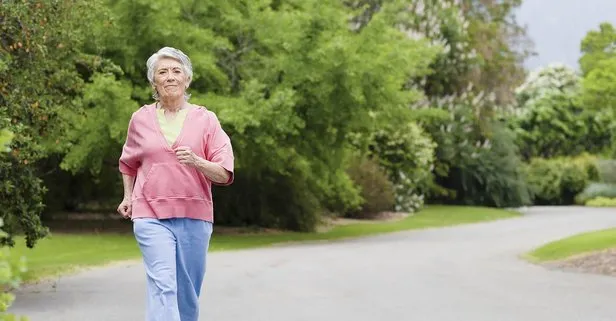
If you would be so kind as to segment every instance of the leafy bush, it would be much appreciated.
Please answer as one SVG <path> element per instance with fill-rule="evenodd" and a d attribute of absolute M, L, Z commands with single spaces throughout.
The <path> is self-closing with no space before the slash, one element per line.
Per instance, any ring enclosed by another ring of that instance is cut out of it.
<path fill-rule="evenodd" d="M 525 167 L 527 181 L 530 187 L 534 203 L 538 205 L 567 205 L 574 204 L 576 196 L 586 188 L 590 183 L 598 178 L 598 171 L 595 164 L 595 158 L 585 154 L 578 157 L 561 157 L 548 159 L 542 158 L 533 158 Z"/>
<path fill-rule="evenodd" d="M 513 207 L 525 205 L 531 201 L 521 167 L 521 161 L 517 154 L 512 133 L 489 116 L 494 107 L 492 98 L 467 92 L 461 95 L 432 101 L 428 105 L 436 108 L 418 110 L 418 120 L 436 143 L 436 158 L 434 171 L 435 179 L 430 189 L 430 200 L 436 202 L 455 203 L 501 207 Z"/>
<path fill-rule="evenodd" d="M 15 298 L 14 294 L 9 292 L 10 290 L 19 286 L 20 282 L 20 274 L 26 271 L 25 261 L 23 259 L 18 261 L 12 259 L 11 257 L 9 248 L 3 245 L 0 254 L 0 286 L 3 290 L 0 294 L 0 320 L 7 321 L 12 321 L 17 319 L 15 315 L 5 313 L 12 304 Z M 0 148 L 6 149 L 0 152 L 1 153 L 11 152 L 8 146 L 14 135 L 9 131 L 0 127 Z M 0 230 L 0 238 L 8 239 L 10 238 L 9 234 L 2 230 Z M 0 219 L 0 228 L 5 224 L 2 219 Z M 20 320 L 27 320 L 25 317 Z"/>
<path fill-rule="evenodd" d="M 14 302 L 15 296 L 11 291 L 16 288 L 18 288 L 21 283 L 21 275 L 26 272 L 26 262 L 23 256 L 20 260 L 16 260 L 11 254 L 9 247 L 2 247 L 0 250 L 0 288 L 2 288 L 2 292 L 0 294 L 0 321 L 28 321 L 26 317 L 17 318 L 14 314 L 5 313 L 12 304 Z M 6 238 L 10 236 L 4 231 L 0 229 L 0 237 Z M 0 219 L 0 228 L 4 225 Z"/>
<path fill-rule="evenodd" d="M 599 179 L 600 182 L 609 183 L 616 183 L 616 160 L 612 159 L 600 159 L 596 161 L 597 166 Z"/>
<path fill-rule="evenodd" d="M 351 178 L 360 189 L 362 198 L 364 202 L 358 211 L 350 211 L 347 216 L 358 218 L 370 218 L 384 211 L 390 211 L 394 209 L 395 201 L 395 196 L 394 185 L 388 179 L 387 174 L 381 167 L 377 161 L 370 159 L 363 158 L 354 163 L 348 170 Z"/>
<path fill-rule="evenodd" d="M 78 98 L 89 75 L 98 68 L 99 57 L 87 55 L 82 49 L 89 46 L 93 51 L 100 52 L 95 44 L 99 41 L 98 33 L 105 30 L 99 22 L 106 18 L 100 1 L 77 2 L 61 1 L 36 3 L 19 1 L 2 1 L 0 17 L 0 33 L 2 37 L 0 56 L 0 121 L 10 120 L 0 125 L 15 134 L 10 146 L 12 151 L 8 154 L 0 156 L 0 216 L 4 219 L 7 236 L 2 238 L 3 243 L 12 244 L 15 233 L 21 232 L 25 234 L 28 247 L 33 247 L 37 240 L 45 236 L 47 231 L 41 224 L 40 215 L 44 207 L 42 201 L 45 191 L 37 164 L 52 153 L 65 151 L 71 147 L 66 135 L 66 129 L 76 122 L 66 121 L 65 116 L 73 113 L 77 114 L 82 110 Z M 101 141 L 106 139 L 98 134 Z"/>
<path fill-rule="evenodd" d="M 616 184 L 606 183 L 598 183 L 594 182 L 594 183 L 587 184 L 589 185 L 575 197 L 576 204 L 585 204 L 589 200 L 599 197 L 616 198 Z"/>
<path fill-rule="evenodd" d="M 600 152 L 610 146 L 612 117 L 608 114 L 589 111 L 586 105 L 580 102 L 580 79 L 575 70 L 559 64 L 539 69 L 530 74 L 525 83 L 517 89 L 517 105 L 513 114 L 508 117 L 509 126 L 516 132 L 516 142 L 519 147 L 521 154 L 525 160 L 536 157 L 549 158 L 559 156 L 573 156 L 585 152 Z"/>
<path fill-rule="evenodd" d="M 402 211 L 410 213 L 415 212 L 423 206 L 425 193 L 432 179 L 432 171 L 434 164 L 434 152 L 436 145 L 420 126 L 413 122 L 406 122 L 400 126 L 386 126 L 375 133 L 372 139 L 369 155 L 378 161 L 381 166 L 386 170 L 390 181 L 394 184 L 396 197 L 395 206 L 396 211 Z"/>
<path fill-rule="evenodd" d="M 599 207 L 616 207 L 616 198 L 601 197 L 597 197 L 588 200 L 585 203 L 586 206 Z"/>

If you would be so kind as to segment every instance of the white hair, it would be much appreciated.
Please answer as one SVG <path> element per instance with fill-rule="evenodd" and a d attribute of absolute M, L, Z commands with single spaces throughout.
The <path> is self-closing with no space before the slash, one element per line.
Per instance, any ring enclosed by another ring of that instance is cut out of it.
<path fill-rule="evenodd" d="M 171 58 L 177 60 L 181 65 L 187 77 L 187 86 L 189 86 L 192 80 L 193 74 L 192 64 L 188 56 L 178 49 L 171 47 L 163 47 L 151 56 L 148 59 L 146 63 L 147 69 L 147 77 L 150 84 L 154 85 L 154 74 L 156 66 L 160 58 Z M 159 98 L 158 93 L 155 91 L 152 97 L 156 100 L 160 99 Z M 186 100 L 190 99 L 190 94 L 186 93 L 184 94 Z"/>

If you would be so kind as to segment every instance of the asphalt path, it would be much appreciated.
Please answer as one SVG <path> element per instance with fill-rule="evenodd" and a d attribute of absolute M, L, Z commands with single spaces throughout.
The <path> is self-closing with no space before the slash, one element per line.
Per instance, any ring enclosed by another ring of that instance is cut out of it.
<path fill-rule="evenodd" d="M 208 258 L 208 269 L 201 305 L 202 312 L 200 320 L 232 321 L 386 321 L 551 321 L 616 321 L 616 277 L 552 270 L 520 260 L 520 255 L 542 244 L 577 233 L 616 226 L 616 211 L 612 209 L 598 209 L 578 207 L 543 207 L 529 209 L 519 218 L 445 228 L 411 231 L 345 241 L 279 246 L 248 250 L 211 253 Z M 138 262 L 128 262 L 109 267 L 99 268 L 21 289 L 10 312 L 28 316 L 31 321 L 129 321 L 144 320 L 145 284 L 143 266 Z"/>

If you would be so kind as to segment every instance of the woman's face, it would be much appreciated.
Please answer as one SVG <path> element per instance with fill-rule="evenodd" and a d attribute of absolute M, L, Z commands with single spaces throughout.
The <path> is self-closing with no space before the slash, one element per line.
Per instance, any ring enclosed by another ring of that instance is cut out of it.
<path fill-rule="evenodd" d="M 174 59 L 165 57 L 159 60 L 154 71 L 154 86 L 158 93 L 161 100 L 168 98 L 172 98 L 183 97 L 188 86 L 188 80 L 181 63 Z"/>

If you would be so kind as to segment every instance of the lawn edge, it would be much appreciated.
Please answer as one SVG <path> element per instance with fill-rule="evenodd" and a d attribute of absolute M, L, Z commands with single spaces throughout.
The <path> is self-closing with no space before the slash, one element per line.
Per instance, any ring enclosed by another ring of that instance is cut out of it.
<path fill-rule="evenodd" d="M 356 235 L 344 236 L 337 236 L 334 234 L 330 237 L 326 236 L 330 231 L 322 232 L 315 232 L 315 234 L 321 234 L 323 238 L 315 239 L 301 239 L 282 241 L 275 241 L 270 243 L 256 244 L 249 246 L 226 248 L 216 248 L 209 251 L 211 253 L 252 250 L 271 247 L 278 247 L 298 245 L 304 245 L 347 241 L 393 234 L 432 229 L 448 228 L 467 225 L 493 222 L 518 218 L 523 215 L 518 209 L 502 209 L 479 206 L 445 205 L 430 205 L 425 208 L 432 207 L 471 208 L 484 209 L 488 209 L 492 211 L 497 211 L 507 214 L 500 217 L 493 217 L 465 222 L 457 222 L 446 224 L 430 226 L 410 226 L 406 228 L 379 231 L 375 232 L 368 232 Z M 31 286 L 43 283 L 58 281 L 60 278 L 75 275 L 86 272 L 90 270 L 109 267 L 118 264 L 138 264 L 141 260 L 141 255 L 138 254 L 133 257 L 116 260 L 111 260 L 98 264 L 84 264 L 72 265 L 65 271 L 39 275 L 33 278 L 22 281 L 22 286 Z M 349 224 L 347 227 L 358 226 L 369 224 L 385 224 L 394 226 L 401 221 L 387 221 L 375 220 L 366 222 Z M 253 235 L 268 235 L 265 233 L 261 233 L 257 232 Z"/>
<path fill-rule="evenodd" d="M 586 256 L 594 254 L 611 249 L 616 249 L 616 244 L 612 247 L 591 249 L 579 252 L 560 257 L 552 258 L 542 258 L 534 254 L 541 250 L 559 243 L 564 243 L 572 239 L 594 234 L 605 232 L 609 230 L 616 230 L 616 226 L 612 226 L 578 233 L 548 242 L 536 247 L 529 251 L 523 253 L 520 257 L 531 263 L 540 264 L 547 264 L 561 262 Z"/>

